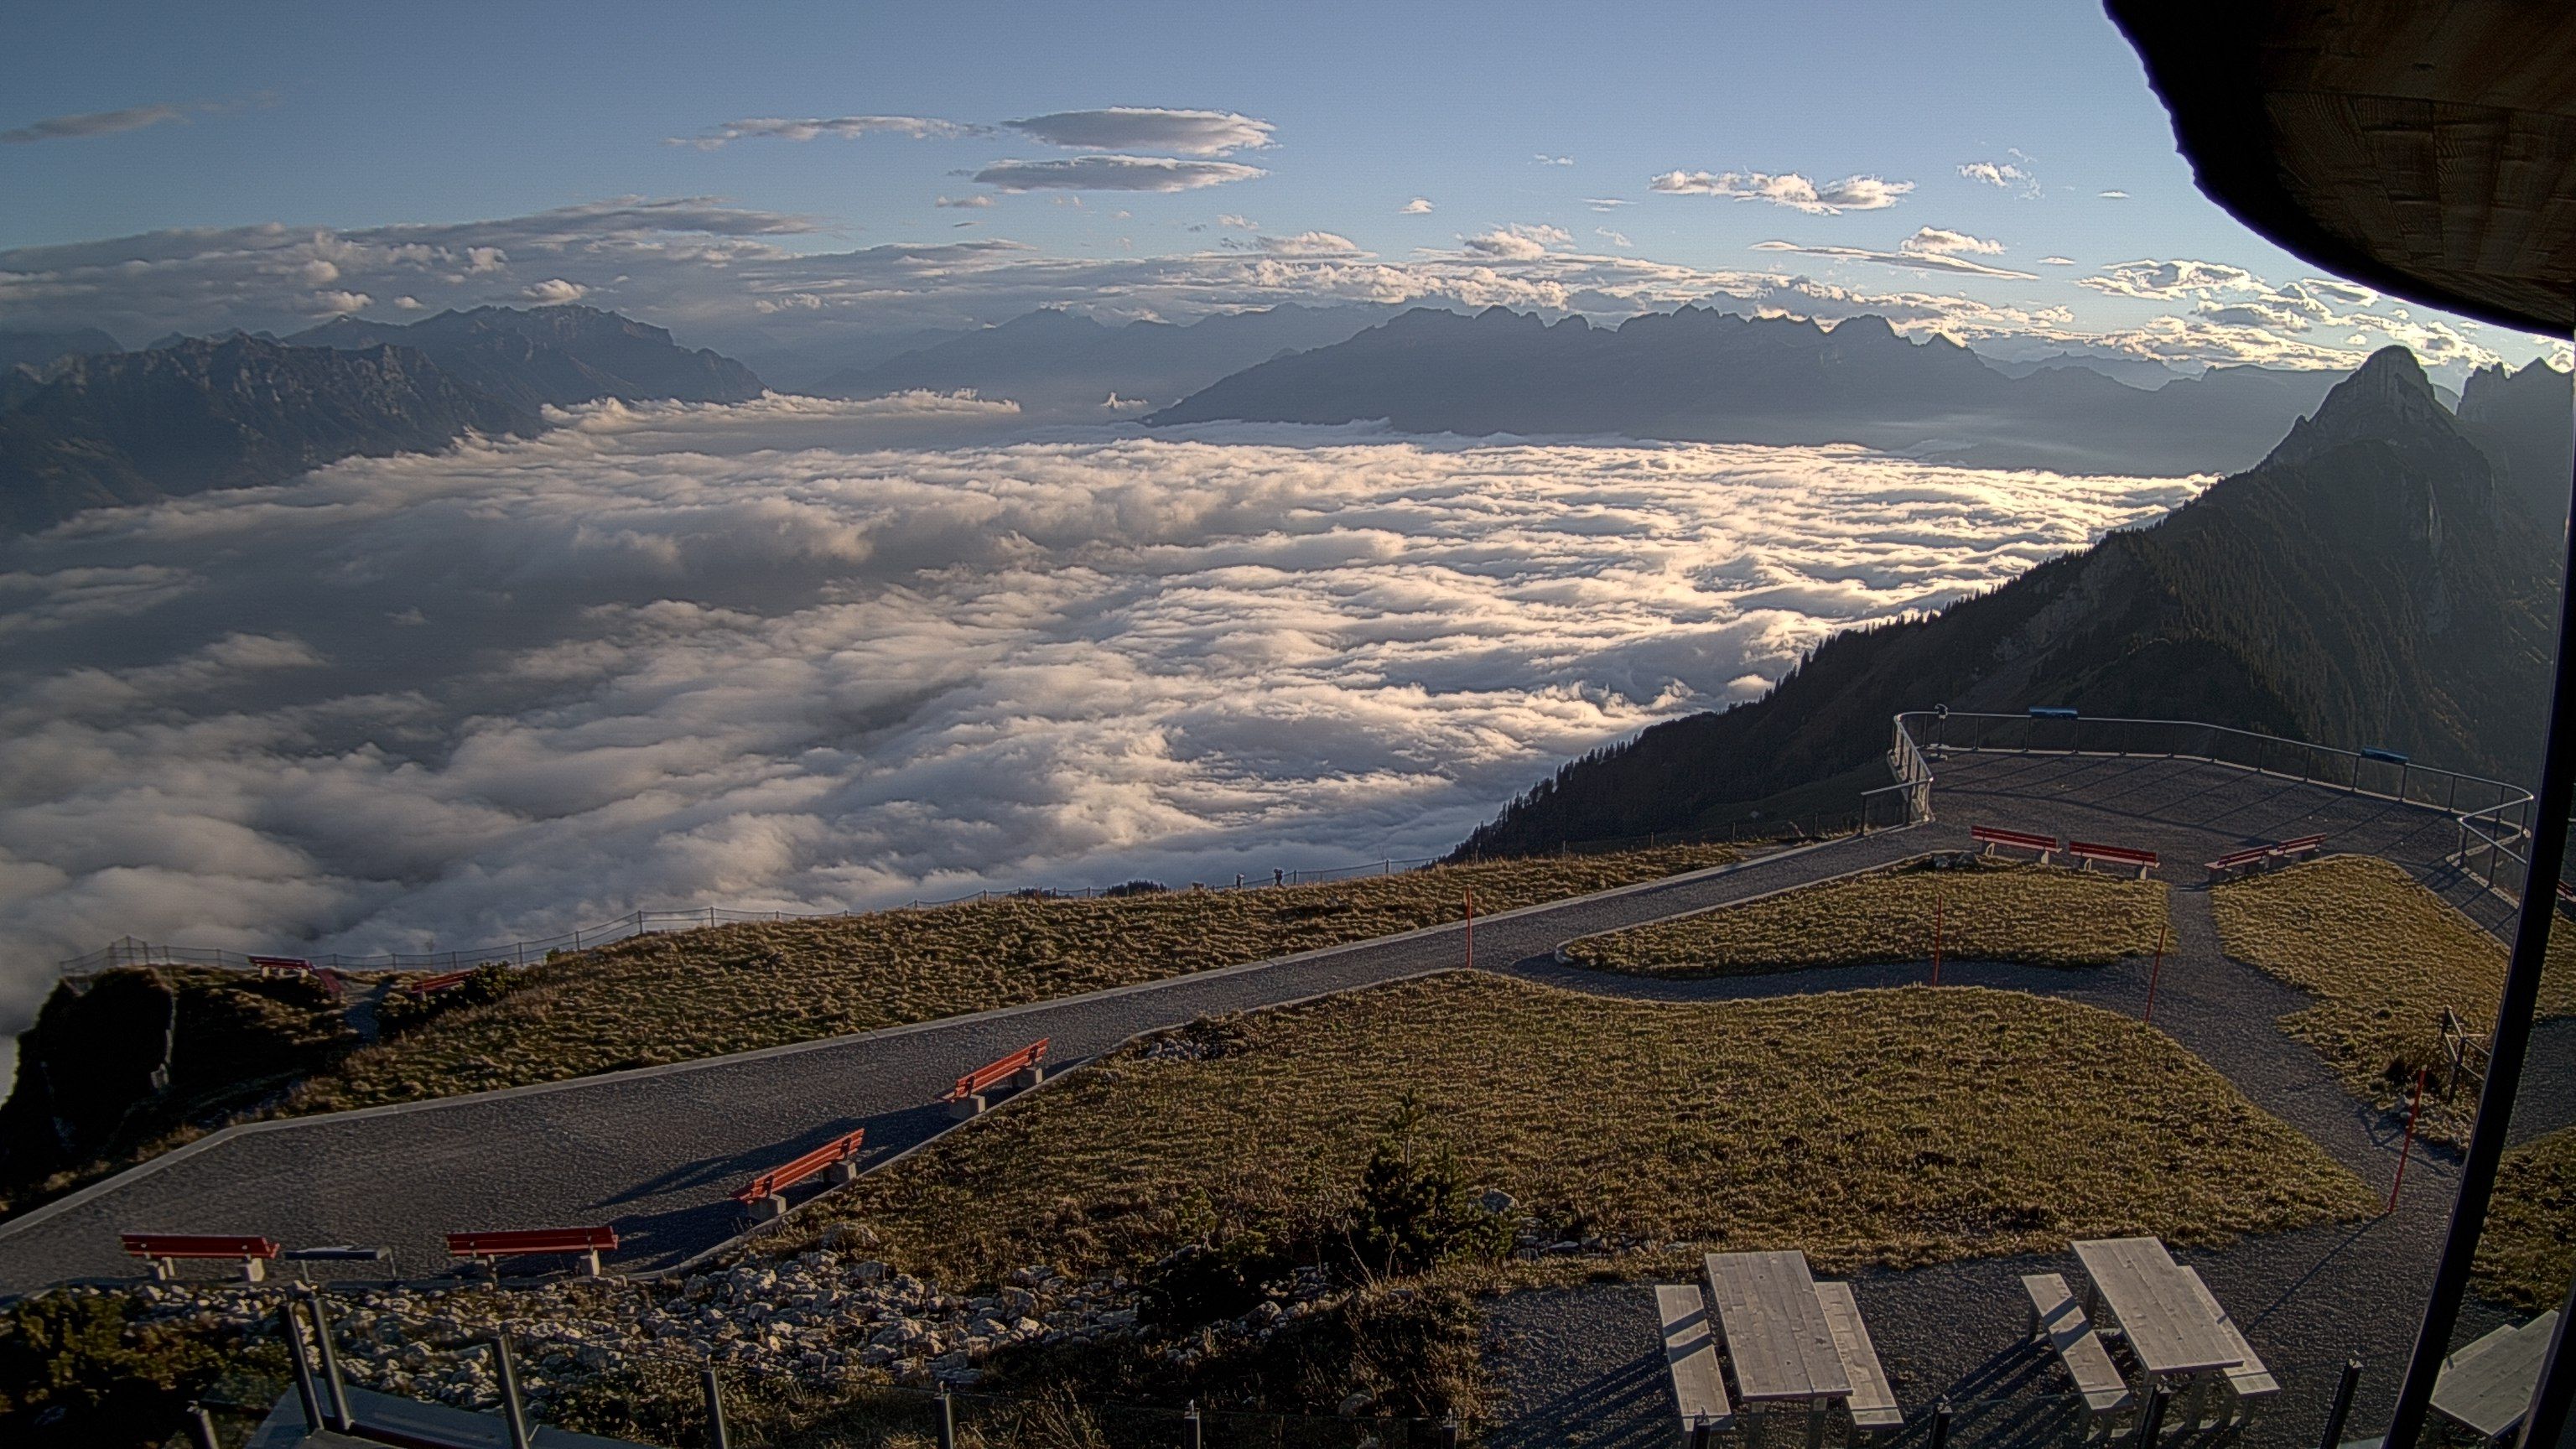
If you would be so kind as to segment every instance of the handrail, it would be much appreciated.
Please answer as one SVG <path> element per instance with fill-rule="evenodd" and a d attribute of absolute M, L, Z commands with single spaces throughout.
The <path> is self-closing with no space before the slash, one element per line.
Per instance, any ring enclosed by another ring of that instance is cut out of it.
<path fill-rule="evenodd" d="M 1900 783 L 1914 784 L 1918 770 L 1923 800 L 1917 819 L 1930 819 L 1931 760 L 1951 751 L 2134 756 L 2192 759 L 2441 812 L 2460 830 L 2456 864 L 2491 888 L 2518 896 L 2527 875 L 2527 857 L 2516 848 L 2529 840 L 2531 792 L 2508 782 L 2413 762 L 2389 752 L 2342 748 L 2203 722 L 2104 716 L 2061 718 L 1938 710 L 1897 713 L 1889 762 Z"/>

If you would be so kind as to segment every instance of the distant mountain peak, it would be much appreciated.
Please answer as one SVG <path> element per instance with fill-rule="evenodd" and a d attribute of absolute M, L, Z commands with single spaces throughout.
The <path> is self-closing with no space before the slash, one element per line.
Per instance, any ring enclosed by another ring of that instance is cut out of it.
<path fill-rule="evenodd" d="M 2299 420 L 2266 461 L 2272 463 L 2301 463 L 2338 447 L 2365 441 L 2402 441 L 2427 435 L 2458 436 L 2457 425 L 2416 358 L 2404 347 L 2392 345 L 2374 352 L 2362 366 L 2328 392 L 2313 416 Z"/>

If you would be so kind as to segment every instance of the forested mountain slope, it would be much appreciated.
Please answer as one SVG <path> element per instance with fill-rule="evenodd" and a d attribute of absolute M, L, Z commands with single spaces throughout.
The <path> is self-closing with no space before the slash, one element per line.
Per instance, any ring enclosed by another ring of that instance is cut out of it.
<path fill-rule="evenodd" d="M 2550 663 L 2557 540 L 2498 489 L 2493 464 L 2443 406 L 2410 353 L 2392 347 L 2373 356 L 2252 470 L 2223 480 L 2154 526 L 2118 534 L 1932 617 L 1838 634 L 1760 701 L 1667 723 L 1561 769 L 1477 832 L 1462 849 L 1496 855 L 1552 848 L 1556 843 L 1691 827 L 1738 816 L 1747 803 L 1874 764 L 1887 749 L 1891 715 L 1912 708 L 2018 711 L 2032 705 L 2067 705 L 2090 713 L 2208 720 L 2341 745 L 2384 745 L 2436 763 L 2521 778 L 2535 762 Z"/>

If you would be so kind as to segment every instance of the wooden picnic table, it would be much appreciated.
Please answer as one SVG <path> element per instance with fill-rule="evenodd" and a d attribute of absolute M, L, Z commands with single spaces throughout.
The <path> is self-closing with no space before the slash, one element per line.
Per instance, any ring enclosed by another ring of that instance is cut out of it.
<path fill-rule="evenodd" d="M 2107 1305 L 2136 1358 L 2149 1373 L 2159 1376 L 2183 1376 L 2237 1367 L 2244 1363 L 2245 1351 L 2222 1326 L 2161 1242 L 2150 1236 L 2076 1242 L 2072 1245 L 2088 1276 L 2095 1309 Z"/>
<path fill-rule="evenodd" d="M 2490 1440 L 2502 1438 L 2520 1426 L 2541 1373 L 2558 1314 L 2553 1310 L 2520 1327 L 2499 1329 L 2447 1358 L 2430 1398 L 2431 1409 Z"/>
<path fill-rule="evenodd" d="M 1723 1331 L 1725 1348 L 1733 1362 L 1740 1398 L 1750 1404 L 1847 1398 L 1852 1390 L 1803 1252 L 1788 1251 L 1707 1254 L 1705 1268 Z"/>

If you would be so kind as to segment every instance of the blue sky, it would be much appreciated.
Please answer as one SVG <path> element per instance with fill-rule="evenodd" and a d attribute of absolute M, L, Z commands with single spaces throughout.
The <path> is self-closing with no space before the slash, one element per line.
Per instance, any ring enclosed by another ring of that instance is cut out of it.
<path fill-rule="evenodd" d="M 2547 344 L 2394 303 L 2297 285 L 2316 271 L 2254 237 L 2195 191 L 2135 57 L 2097 10 L 2079 3 L 1929 6 L 1061 6 L 92 5 L 21 11 L 0 73 L 0 323 L 99 321 L 115 330 L 306 325 L 341 310 L 389 318 L 438 306 L 582 296 L 727 346 L 988 322 L 1049 302 L 1158 317 L 1291 300 L 1506 302 L 1607 314 L 1688 300 L 1834 316 L 1870 310 L 2007 351 L 2098 345 L 2186 363 L 2243 360 L 2322 365 L 2397 339 L 2454 368 L 2495 355 L 2520 363 Z M 1086 150 L 1007 123 L 1119 107 L 1233 118 L 1254 143 L 1190 152 L 1146 139 Z M 1137 155 L 1242 178 L 1167 192 L 979 184 L 997 162 L 1070 163 Z M 703 147 L 746 120 L 908 119 L 797 139 L 758 133 Z M 601 208 L 615 197 L 692 203 L 659 213 Z M 1825 210 L 1846 177 L 1885 183 Z"/>

